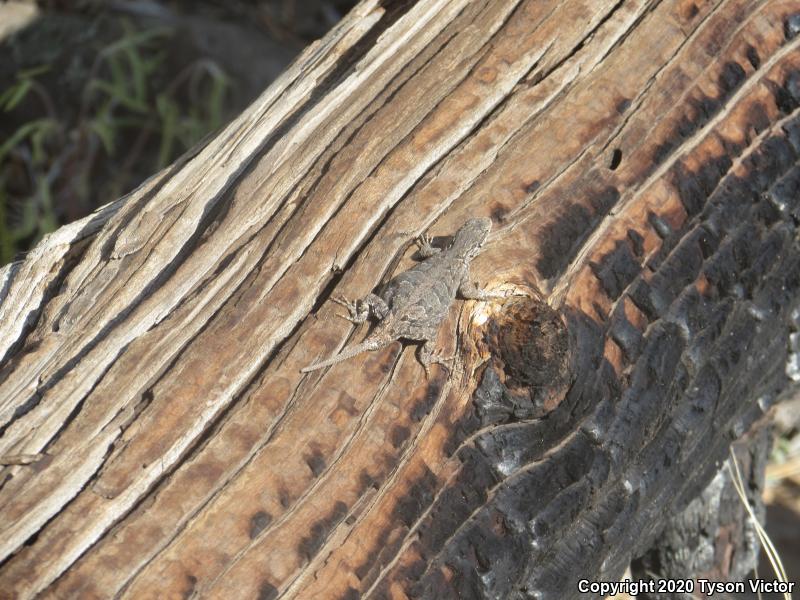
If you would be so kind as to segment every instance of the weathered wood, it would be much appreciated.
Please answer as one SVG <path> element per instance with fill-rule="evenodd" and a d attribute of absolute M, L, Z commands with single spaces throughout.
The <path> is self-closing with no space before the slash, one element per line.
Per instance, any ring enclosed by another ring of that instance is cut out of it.
<path fill-rule="evenodd" d="M 365 0 L 215 139 L 96 216 L 54 233 L 22 261 L 0 271 L 0 456 L 45 454 L 41 461 L 3 468 L 0 510 L 0 595 L 70 597 L 448 598 L 575 597 L 578 578 L 613 580 L 712 479 L 728 449 L 768 408 L 782 388 L 800 276 L 797 224 L 800 217 L 800 0 L 561 0 L 440 0 L 384 2 Z M 335 315 L 331 294 L 359 297 L 410 263 L 413 233 L 450 234 L 470 216 L 491 216 L 496 232 L 473 266 L 473 276 L 488 289 L 512 287 L 530 294 L 491 304 L 459 303 L 440 333 L 440 345 L 459 356 L 452 374 L 437 368 L 427 381 L 411 347 L 393 346 L 305 376 L 298 369 L 366 334 Z"/>
<path fill-rule="evenodd" d="M 726 463 L 732 465 L 720 470 L 701 494 L 694 498 L 682 513 L 671 519 L 652 548 L 632 565 L 632 579 L 684 580 L 688 574 L 711 582 L 744 581 L 752 577 L 761 549 L 755 527 L 736 491 L 734 472 L 738 468 L 750 505 L 762 523 L 766 512 L 763 499 L 766 466 L 772 444 L 771 428 L 762 426 L 732 446 L 736 460 L 736 467 L 730 457 Z M 667 600 L 684 595 L 657 591 L 639 595 L 647 600 Z M 761 572 L 761 576 L 771 580 L 770 573 Z M 695 593 L 701 591 L 698 583 Z"/>

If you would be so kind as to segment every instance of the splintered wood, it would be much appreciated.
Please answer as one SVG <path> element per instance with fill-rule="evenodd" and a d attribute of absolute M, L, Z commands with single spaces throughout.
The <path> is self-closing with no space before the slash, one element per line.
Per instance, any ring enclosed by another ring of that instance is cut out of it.
<path fill-rule="evenodd" d="M 799 327 L 800 257 L 800 0 L 433 0 L 394 2 L 363 1 L 216 138 L 89 218 L 51 234 L 22 260 L 0 269 L 0 457 L 28 457 L 0 468 L 0 598 L 454 598 L 577 597 L 579 579 L 618 581 L 632 559 L 644 554 L 669 518 L 681 512 L 712 480 L 733 439 L 746 435 L 787 385 L 788 336 Z M 451 372 L 435 366 L 428 380 L 411 345 L 398 343 L 307 375 L 299 369 L 362 339 L 368 330 L 339 318 L 331 296 L 362 297 L 413 263 L 412 237 L 449 235 L 470 217 L 491 217 L 494 231 L 470 270 L 481 288 L 527 292 L 495 303 L 456 303 L 440 330 L 438 348 L 457 359 Z"/>

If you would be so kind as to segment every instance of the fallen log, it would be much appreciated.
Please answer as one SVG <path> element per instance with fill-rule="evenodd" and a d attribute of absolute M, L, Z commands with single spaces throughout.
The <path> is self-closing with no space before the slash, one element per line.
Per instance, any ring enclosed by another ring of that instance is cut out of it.
<path fill-rule="evenodd" d="M 638 596 L 649 600 L 666 599 L 687 595 L 675 593 L 677 586 L 693 586 L 693 594 L 702 597 L 707 596 L 721 584 L 743 585 L 746 591 L 751 591 L 749 579 L 754 580 L 757 574 L 769 581 L 774 579 L 773 574 L 757 568 L 760 544 L 755 522 L 749 517 L 747 508 L 738 495 L 735 482 L 738 474 L 742 481 L 748 502 L 759 520 L 763 524 L 765 508 L 762 497 L 765 483 L 765 469 L 772 443 L 772 432 L 769 427 L 756 427 L 753 432 L 732 446 L 732 458 L 720 469 L 702 492 L 693 498 L 684 511 L 670 519 L 651 548 L 632 563 L 632 581 L 651 581 L 656 576 L 660 587 Z M 788 566 L 786 557 L 780 557 L 784 564 Z M 689 575 L 695 580 L 686 580 Z"/>
<path fill-rule="evenodd" d="M 733 442 L 759 422 L 791 379 L 790 335 L 798 328 L 800 181 L 800 0 L 467 1 L 383 2 L 364 0 L 322 40 L 308 48 L 275 84 L 212 140 L 94 216 L 53 233 L 19 262 L 0 269 L 0 455 L 17 458 L 0 473 L 0 595 L 60 597 L 458 598 L 577 597 L 579 579 L 614 581 L 712 481 Z M 368 328 L 337 318 L 332 296 L 362 297 L 413 263 L 410 241 L 415 235 L 448 236 L 470 217 L 491 217 L 493 236 L 472 265 L 472 277 L 486 288 L 523 294 L 492 303 L 457 302 L 440 330 L 438 346 L 457 358 L 450 371 L 435 366 L 427 380 L 410 344 L 396 344 L 305 375 L 300 369 L 364 337 Z"/>

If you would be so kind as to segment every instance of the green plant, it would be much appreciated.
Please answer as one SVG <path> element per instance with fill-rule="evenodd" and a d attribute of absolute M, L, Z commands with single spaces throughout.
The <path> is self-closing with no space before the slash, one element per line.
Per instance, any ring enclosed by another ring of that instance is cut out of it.
<path fill-rule="evenodd" d="M 26 102 L 27 114 L 31 114 L 32 100 L 38 99 L 42 115 L 20 124 L 0 145 L 0 265 L 7 263 L 16 253 L 34 244 L 69 215 L 74 218 L 116 197 L 137 183 L 140 178 L 163 167 L 224 122 L 230 79 L 214 61 L 207 59 L 196 60 L 172 73 L 165 47 L 173 32 L 163 27 L 140 29 L 123 19 L 118 22 L 122 35 L 96 53 L 82 85 L 76 107 L 57 107 L 40 78 L 55 70 L 50 64 L 19 72 L 13 83 L 0 92 L 0 110 L 7 114 L 17 112 Z"/>
<path fill-rule="evenodd" d="M 9 262 L 26 239 L 37 241 L 43 234 L 53 230 L 57 226 L 51 200 L 48 178 L 44 176 L 48 158 L 47 142 L 64 134 L 48 94 L 34 78 L 50 69 L 44 65 L 17 73 L 15 82 L 0 94 L 0 108 L 5 112 L 12 111 L 33 93 L 39 97 L 48 115 L 22 124 L 0 145 L 0 240 L 0 265 Z M 8 173 L 14 169 L 27 173 L 30 180 L 35 183 L 30 197 L 12 200 L 7 185 L 10 179 Z"/>

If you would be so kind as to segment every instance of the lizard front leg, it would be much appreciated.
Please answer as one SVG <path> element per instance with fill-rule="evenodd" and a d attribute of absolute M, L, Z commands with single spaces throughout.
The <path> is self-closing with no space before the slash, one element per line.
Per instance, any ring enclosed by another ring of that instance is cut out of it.
<path fill-rule="evenodd" d="M 507 294 L 504 292 L 488 292 L 478 288 L 475 283 L 467 279 L 466 279 L 459 284 L 458 293 L 460 297 L 467 300 L 476 300 L 483 301 L 491 299 L 506 298 Z"/>
<path fill-rule="evenodd" d="M 422 259 L 426 259 L 441 252 L 440 248 L 433 247 L 431 239 L 427 234 L 422 234 L 415 239 L 419 254 Z"/>
<path fill-rule="evenodd" d="M 388 314 L 389 308 L 385 301 L 379 296 L 373 293 L 371 293 L 363 299 L 352 302 L 344 298 L 332 297 L 333 301 L 345 307 L 348 311 L 350 315 L 338 315 L 356 324 L 364 323 L 371 314 L 381 321 Z"/>

